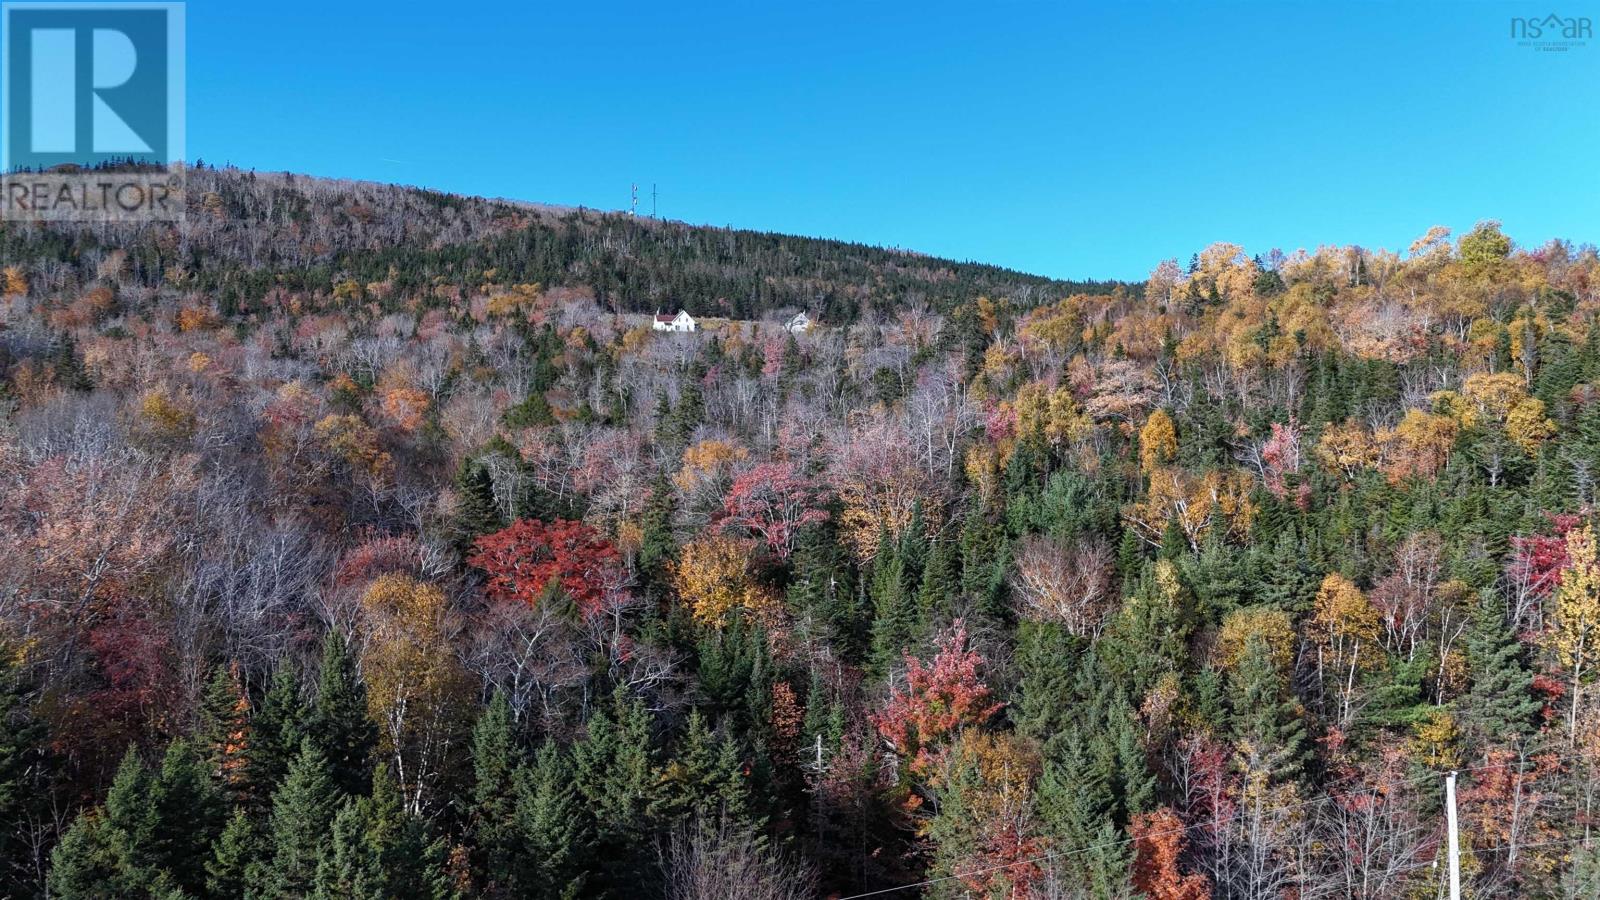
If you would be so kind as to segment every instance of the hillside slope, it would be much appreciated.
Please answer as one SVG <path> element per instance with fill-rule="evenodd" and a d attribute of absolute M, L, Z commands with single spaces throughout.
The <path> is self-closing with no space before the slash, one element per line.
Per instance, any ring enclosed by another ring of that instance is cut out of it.
<path fill-rule="evenodd" d="M 130 255 L 130 278 L 153 289 L 181 270 L 184 287 L 214 293 L 229 312 L 257 310 L 271 287 L 329 295 L 340 282 L 385 283 L 394 293 L 409 294 L 421 287 L 465 296 L 486 281 L 533 283 L 588 292 L 607 309 L 636 312 L 679 306 L 704 314 L 753 319 L 780 309 L 807 309 L 829 321 L 847 324 L 865 312 L 917 306 L 941 311 L 972 295 L 1011 299 L 1026 304 L 1075 292 L 1107 292 L 1111 282 L 1067 283 L 994 267 L 845 242 L 635 218 L 630 216 L 457 196 L 412 188 L 200 167 L 189 174 L 189 225 L 181 237 L 168 225 L 148 225 L 132 235 L 119 231 L 115 244 Z M 0 224 L 0 258 L 47 258 L 69 267 L 105 238 L 103 231 L 62 226 L 40 229 Z"/>
<path fill-rule="evenodd" d="M 1600 583 L 1595 514 L 1600 471 L 1600 253 L 1562 242 L 1522 249 L 1490 221 L 1457 238 L 1434 228 L 1402 253 L 1340 246 L 1254 258 L 1223 242 L 1161 263 L 1142 286 L 1073 285 L 865 247 L 499 204 L 393 188 L 202 171 L 188 230 L 0 229 L 0 897 L 28 898 L 373 896 L 406 898 L 843 896 L 892 889 L 934 897 L 1310 900 L 1440 896 L 1442 776 L 1458 771 L 1467 887 L 1476 898 L 1600 896 L 1600 857 L 1590 800 L 1600 789 Z M 731 314 L 698 334 L 654 333 L 637 312 L 661 303 Z M 815 303 L 823 326 L 790 335 L 775 312 Z"/>

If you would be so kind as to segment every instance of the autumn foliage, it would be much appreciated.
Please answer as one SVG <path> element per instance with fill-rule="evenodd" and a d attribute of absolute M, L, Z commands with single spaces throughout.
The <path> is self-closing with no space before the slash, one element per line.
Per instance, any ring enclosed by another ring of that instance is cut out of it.
<path fill-rule="evenodd" d="M 608 593 L 619 588 L 618 551 L 592 528 L 580 522 L 558 519 L 549 523 L 521 518 L 503 530 L 479 538 L 468 561 L 486 574 L 486 592 L 496 602 L 532 605 L 539 603 L 553 584 L 569 596 L 585 616 L 595 615 L 604 607 Z"/>

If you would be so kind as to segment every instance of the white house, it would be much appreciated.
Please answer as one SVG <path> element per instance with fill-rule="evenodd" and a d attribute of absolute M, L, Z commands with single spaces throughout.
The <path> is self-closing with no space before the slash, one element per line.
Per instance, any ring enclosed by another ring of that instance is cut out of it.
<path fill-rule="evenodd" d="M 697 322 L 687 312 L 680 309 L 676 316 L 658 313 L 654 317 L 652 328 L 657 331 L 680 332 L 693 332 L 697 330 Z"/>
<path fill-rule="evenodd" d="M 813 322 L 806 313 L 802 311 L 793 316 L 785 325 L 785 329 L 791 333 L 803 333 L 808 331 L 813 327 Z"/>

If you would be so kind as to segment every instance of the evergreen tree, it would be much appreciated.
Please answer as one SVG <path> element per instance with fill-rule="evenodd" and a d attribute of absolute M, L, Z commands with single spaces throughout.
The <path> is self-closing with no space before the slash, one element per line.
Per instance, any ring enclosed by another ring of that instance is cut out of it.
<path fill-rule="evenodd" d="M 368 808 L 370 801 L 358 797 L 347 799 L 334 817 L 331 834 L 317 865 L 312 900 L 387 900 L 385 889 L 387 880 L 380 855 L 368 840 L 369 819 Z"/>
<path fill-rule="evenodd" d="M 677 550 L 672 528 L 674 509 L 674 492 L 671 482 L 664 473 L 658 473 L 652 482 L 650 493 L 640 519 L 641 531 L 640 545 L 637 558 L 639 570 L 647 580 L 656 581 L 662 577 L 665 564 L 674 558 Z"/>
<path fill-rule="evenodd" d="M 456 508 L 450 522 L 450 533 L 458 549 L 464 554 L 478 537 L 500 530 L 506 524 L 494 495 L 493 483 L 488 469 L 481 461 L 464 458 L 455 477 Z"/>
<path fill-rule="evenodd" d="M 935 543 L 925 565 L 917 597 L 917 632 L 920 637 L 926 638 L 952 620 L 957 614 L 956 602 L 959 590 L 956 553 L 952 542 L 942 540 Z"/>
<path fill-rule="evenodd" d="M 510 706 L 503 694 L 498 691 L 474 728 L 472 757 L 475 776 L 470 821 L 485 896 L 516 896 L 515 864 L 521 852 L 516 810 L 517 798 L 514 776 L 520 762 L 512 727 Z"/>
<path fill-rule="evenodd" d="M 852 568 L 843 549 L 838 544 L 832 518 L 827 522 L 807 526 L 800 532 L 793 560 L 794 575 L 790 583 L 787 598 L 789 608 L 799 617 L 813 619 L 822 625 L 839 655 L 848 660 L 859 661 L 866 647 L 868 630 L 866 610 L 860 602 Z"/>
<path fill-rule="evenodd" d="M 368 802 L 369 818 L 368 839 L 378 854 L 386 880 L 386 896 L 399 900 L 452 900 L 458 893 L 450 871 L 449 852 L 445 840 L 432 836 L 425 821 L 405 807 L 399 787 L 387 765 L 378 765 L 374 769 Z"/>
<path fill-rule="evenodd" d="M 135 868 L 126 856 L 127 847 L 98 811 L 87 811 L 79 816 L 64 833 L 51 854 L 51 864 L 46 883 L 48 896 L 62 900 L 101 900 L 108 897 L 138 897 L 148 893 L 153 880 L 151 872 Z"/>
<path fill-rule="evenodd" d="M 1533 692 L 1533 676 L 1524 663 L 1522 646 L 1507 624 L 1504 601 L 1496 589 L 1482 591 L 1466 639 L 1466 657 L 1471 676 L 1471 686 L 1462 701 L 1463 718 L 1483 741 L 1494 745 L 1513 744 L 1533 734 L 1542 704 Z"/>
<path fill-rule="evenodd" d="M 549 742 L 540 749 L 532 765 L 523 765 L 516 774 L 516 823 L 527 871 L 522 895 L 537 900 L 569 900 L 582 894 L 585 884 L 585 871 L 596 861 L 589 858 L 591 838 L 583 817 L 579 795 L 573 785 L 571 766 L 557 746 Z"/>
<path fill-rule="evenodd" d="M 573 747 L 575 782 L 595 823 L 595 850 L 597 858 L 611 861 L 604 874 L 605 885 L 620 889 L 637 882 L 647 865 L 646 854 L 650 825 L 646 813 L 655 807 L 656 784 L 655 753 L 651 738 L 652 720 L 641 699 L 630 698 L 624 686 L 617 686 L 608 709 L 597 710 L 588 723 L 586 736 Z"/>
<path fill-rule="evenodd" d="M 1082 885 L 1085 896 L 1103 900 L 1116 900 L 1128 896 L 1127 881 L 1129 858 L 1123 838 L 1112 818 L 1116 802 L 1103 766 L 1097 764 L 1076 732 L 1063 735 L 1058 742 L 1061 751 L 1047 761 L 1038 788 L 1038 809 L 1052 848 L 1063 855 L 1055 863 L 1061 883 Z"/>
<path fill-rule="evenodd" d="M 252 745 L 251 765 L 258 792 L 255 799 L 264 804 L 286 775 L 289 767 L 298 754 L 301 742 L 306 735 L 307 713 L 301 700 L 298 680 L 287 661 L 279 663 L 257 713 L 252 720 Z"/>
<path fill-rule="evenodd" d="M 155 846 L 161 819 L 152 795 L 153 777 L 131 746 L 119 766 L 103 807 L 81 813 L 53 850 L 47 888 L 50 896 L 64 900 L 146 896 L 171 889 L 170 880 L 162 877 Z"/>
<path fill-rule="evenodd" d="M 1085 642 L 1073 636 L 1057 623 L 1024 621 L 1019 626 L 1015 662 L 1019 671 L 1018 698 L 1009 711 L 1018 733 L 1049 743 L 1063 733 L 1074 706 L 1076 678 Z"/>
<path fill-rule="evenodd" d="M 1263 773 L 1276 783 L 1295 782 L 1302 776 L 1307 750 L 1307 736 L 1300 708 L 1275 665 L 1270 649 L 1263 638 L 1254 635 L 1248 639 L 1243 653 L 1231 678 L 1232 687 L 1233 731 L 1252 771 Z"/>
<path fill-rule="evenodd" d="M 248 875 L 252 896 L 261 900 L 297 900 L 310 894 L 314 888 L 321 852 L 343 797 L 332 775 L 326 758 L 316 743 L 307 737 L 282 786 L 274 795 L 269 824 L 269 856 L 264 865 L 252 866 Z"/>
<path fill-rule="evenodd" d="M 368 717 L 366 690 L 347 651 L 346 643 L 337 629 L 330 629 L 324 640 L 317 698 L 305 732 L 324 757 L 335 785 L 346 794 L 353 795 L 364 793 L 370 781 L 370 755 L 377 738 L 376 728 Z"/>
<path fill-rule="evenodd" d="M 237 665 L 218 665 L 201 696 L 199 722 L 195 737 L 196 746 L 206 760 L 209 773 L 228 803 L 237 804 L 248 801 L 253 785 L 252 740 L 248 700 L 239 679 Z"/>
<path fill-rule="evenodd" d="M 43 813 L 47 802 L 46 781 L 49 759 L 45 748 L 46 729 L 32 712 L 32 692 L 20 672 L 17 663 L 21 657 L 0 641 L 0 896 L 27 897 L 37 888 L 32 883 L 28 850 L 23 841 L 22 824 L 37 813 Z"/>
<path fill-rule="evenodd" d="M 205 865 L 207 876 L 206 882 L 208 895 L 217 899 L 245 897 L 248 885 L 247 874 L 252 864 L 260 866 L 265 853 L 264 841 L 255 820 L 242 809 L 236 809 L 224 829 Z"/>
<path fill-rule="evenodd" d="M 871 651 L 872 673 L 880 676 L 892 670 L 911 646 L 917 624 L 914 589 L 915 583 L 900 552 L 885 530 L 881 534 L 878 554 L 875 558 L 871 589 L 873 611 Z"/>
<path fill-rule="evenodd" d="M 175 886 L 192 895 L 199 896 L 206 887 L 205 862 L 214 841 L 220 836 L 225 821 L 225 801 L 208 771 L 209 765 L 190 741 L 180 739 L 169 745 L 160 770 L 150 786 L 150 803 L 155 811 L 156 821 L 151 837 L 151 855 L 156 866 L 169 876 Z"/>
<path fill-rule="evenodd" d="M 725 733 L 719 738 L 707 727 L 699 711 L 692 709 L 684 737 L 673 760 L 668 764 L 658 802 L 656 818 L 670 826 L 687 820 L 700 821 L 733 820 L 744 826 L 750 824 L 750 802 L 737 746 L 731 736 Z"/>
<path fill-rule="evenodd" d="M 961 558 L 961 589 L 964 594 L 978 599 L 982 605 L 997 606 L 999 592 L 1007 574 L 1005 564 L 1008 558 L 1004 548 L 1005 536 L 1002 526 L 990 521 L 978 504 L 974 504 L 967 512 L 959 538 Z"/>

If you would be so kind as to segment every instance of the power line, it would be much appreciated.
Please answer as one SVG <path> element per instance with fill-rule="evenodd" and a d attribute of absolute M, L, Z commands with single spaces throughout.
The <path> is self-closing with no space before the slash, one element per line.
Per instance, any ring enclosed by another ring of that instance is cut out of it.
<path fill-rule="evenodd" d="M 1058 852 L 907 884 L 841 897 L 837 900 L 855 900 L 935 885 L 954 880 L 964 879 L 1020 866 L 1078 855 L 1096 850 L 1116 848 L 1133 843 L 1132 837 Z M 1445 776 L 1447 771 L 1431 771 L 1409 778 L 1375 785 L 1361 790 L 1344 793 L 1337 798 L 1330 794 L 1309 800 L 1273 807 L 1272 811 L 1282 812 L 1328 802 L 1328 801 L 1384 791 L 1390 788 L 1414 784 Z M 1186 834 L 1190 826 L 1145 834 L 1143 839 Z M 1500 763 L 1453 770 L 1458 773 L 1508 768 L 1508 764 Z M 1230 821 L 1237 813 L 1237 808 L 1222 821 Z M 1566 761 L 1574 756 L 1557 756 L 1556 759 Z"/>

